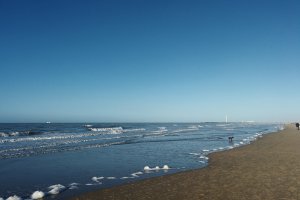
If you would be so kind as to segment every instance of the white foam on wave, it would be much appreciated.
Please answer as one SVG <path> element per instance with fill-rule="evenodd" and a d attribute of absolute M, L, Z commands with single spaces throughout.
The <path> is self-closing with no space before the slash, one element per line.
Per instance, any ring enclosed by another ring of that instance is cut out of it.
<path fill-rule="evenodd" d="M 96 185 L 92 183 L 91 183 L 87 183 L 84 185 L 89 186 Z"/>
<path fill-rule="evenodd" d="M 203 156 L 198 157 L 201 159 L 208 160 L 209 158 L 205 156 L 201 155 Z"/>
<path fill-rule="evenodd" d="M 66 187 L 60 184 L 57 184 L 55 185 L 50 186 L 47 188 L 51 190 L 48 192 L 48 193 L 52 195 L 54 195 L 58 194 L 62 191 L 66 189 Z"/>
<path fill-rule="evenodd" d="M 70 182 L 68 190 L 69 189 L 71 190 L 78 189 L 78 186 L 81 184 L 77 183 L 71 183 Z"/>
<path fill-rule="evenodd" d="M 168 165 L 164 165 L 161 169 L 159 166 L 157 166 L 153 168 L 148 167 L 150 166 L 145 166 L 144 169 L 144 171 L 148 172 L 146 171 L 160 170 L 167 170 L 171 169 Z"/>
<path fill-rule="evenodd" d="M 175 130 L 171 133 L 177 133 L 186 132 L 195 131 L 199 130 L 199 126 L 193 125 L 191 126 L 190 126 L 186 128 Z"/>
<path fill-rule="evenodd" d="M 110 128 L 89 128 L 89 130 L 95 132 L 99 132 L 107 134 L 119 134 L 129 132 L 143 131 L 147 130 L 144 128 L 128 129 L 124 129 L 121 127 L 114 127 Z"/>
<path fill-rule="evenodd" d="M 188 154 L 196 156 L 201 155 L 200 153 L 190 153 Z"/>
<path fill-rule="evenodd" d="M 32 193 L 31 198 L 31 199 L 35 200 L 36 199 L 40 199 L 44 197 L 45 196 L 44 192 L 40 191 L 36 191 Z"/>
<path fill-rule="evenodd" d="M 22 200 L 22 198 L 16 195 L 12 196 L 11 196 L 6 199 L 7 200 Z"/>
<path fill-rule="evenodd" d="M 167 170 L 171 168 L 167 165 L 165 165 L 161 168 L 164 170 Z"/>
<path fill-rule="evenodd" d="M 104 177 L 102 176 L 100 177 L 92 177 L 91 179 L 95 182 L 99 183 L 99 181 L 104 179 Z"/>
<path fill-rule="evenodd" d="M 115 127 L 111 128 L 89 128 L 89 130 L 96 132 L 109 132 L 109 134 L 118 134 L 123 133 L 123 128 L 121 127 Z"/>
<path fill-rule="evenodd" d="M 94 125 L 86 124 L 88 125 L 84 125 L 84 127 L 92 127 Z"/>
<path fill-rule="evenodd" d="M 106 179 L 112 180 L 116 179 L 116 177 L 107 177 Z"/>
<path fill-rule="evenodd" d="M 122 180 L 127 179 L 131 179 L 136 177 L 129 177 L 125 176 L 120 178 Z"/>
<path fill-rule="evenodd" d="M 9 135 L 7 133 L 1 132 L 0 133 L 0 137 L 8 137 Z"/>
<path fill-rule="evenodd" d="M 140 177 L 138 176 L 143 174 L 143 172 L 134 172 L 136 173 L 132 173 L 131 176 L 136 177 Z"/>
<path fill-rule="evenodd" d="M 199 125 L 191 125 L 193 126 L 189 126 L 188 129 L 194 130 L 198 130 L 199 129 Z"/>
<path fill-rule="evenodd" d="M 159 130 L 163 131 L 167 131 L 167 128 L 165 127 L 158 127 Z"/>
<path fill-rule="evenodd" d="M 70 183 L 69 186 L 77 186 L 81 184 L 75 182 L 74 183 Z"/>

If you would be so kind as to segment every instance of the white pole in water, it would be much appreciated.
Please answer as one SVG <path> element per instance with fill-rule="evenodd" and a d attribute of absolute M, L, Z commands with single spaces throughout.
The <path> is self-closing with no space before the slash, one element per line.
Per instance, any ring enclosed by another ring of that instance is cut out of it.
<path fill-rule="evenodd" d="M 226 114 L 226 124 L 228 122 L 228 118 Z"/>

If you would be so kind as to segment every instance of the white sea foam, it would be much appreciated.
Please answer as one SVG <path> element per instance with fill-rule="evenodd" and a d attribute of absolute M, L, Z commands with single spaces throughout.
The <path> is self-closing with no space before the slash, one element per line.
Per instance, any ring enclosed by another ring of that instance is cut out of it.
<path fill-rule="evenodd" d="M 7 200 L 22 200 L 22 198 L 16 195 L 12 196 L 11 196 L 6 199 Z"/>
<path fill-rule="evenodd" d="M 189 126 L 189 127 L 182 129 L 174 130 L 173 133 L 177 133 L 186 132 L 195 131 L 199 130 L 199 127 L 197 126 Z"/>
<path fill-rule="evenodd" d="M 191 155 L 197 156 L 201 154 L 199 153 L 188 153 Z"/>
<path fill-rule="evenodd" d="M 199 129 L 199 125 L 191 125 L 193 126 L 189 126 L 188 129 L 193 130 L 198 130 Z"/>
<path fill-rule="evenodd" d="M 44 192 L 40 191 L 36 191 L 31 195 L 31 199 L 35 200 L 36 199 L 40 199 L 44 197 L 45 196 Z"/>
<path fill-rule="evenodd" d="M 86 124 L 88 125 L 84 125 L 84 127 L 92 127 L 94 125 Z"/>
<path fill-rule="evenodd" d="M 132 173 L 131 176 L 136 177 L 140 177 L 138 176 L 143 174 L 143 172 L 134 172 L 136 173 Z"/>
<path fill-rule="evenodd" d="M 111 128 L 89 128 L 90 131 L 103 133 L 108 134 L 119 134 L 129 132 L 144 131 L 147 129 L 143 128 L 128 129 L 124 129 L 121 127 L 113 127 Z"/>
<path fill-rule="evenodd" d="M 116 179 L 116 177 L 107 177 L 106 179 L 112 180 Z"/>
<path fill-rule="evenodd" d="M 51 190 L 47 193 L 54 195 L 58 194 L 62 191 L 65 190 L 66 187 L 60 184 L 58 184 L 50 186 L 47 188 Z"/>
<path fill-rule="evenodd" d="M 165 165 L 161 168 L 164 170 L 167 170 L 171 168 L 167 165 Z"/>
<path fill-rule="evenodd" d="M 144 131 L 147 129 L 143 128 L 137 128 L 135 129 L 123 129 L 123 132 L 133 132 Z"/>
<path fill-rule="evenodd" d="M 80 187 L 73 185 L 75 186 L 70 186 L 69 189 L 71 190 L 78 189 Z"/>
<path fill-rule="evenodd" d="M 109 132 L 109 134 L 118 134 L 123 133 L 123 128 L 121 127 L 115 127 L 111 128 L 89 128 L 89 130 L 96 132 Z"/>
<path fill-rule="evenodd" d="M 0 137 L 8 137 L 9 135 L 7 133 L 1 132 L 0 133 Z"/>
<path fill-rule="evenodd" d="M 92 180 L 96 182 L 100 182 L 98 181 L 104 179 L 103 175 L 102 177 L 92 177 Z"/>
<path fill-rule="evenodd" d="M 119 178 L 122 180 L 127 179 L 136 178 L 134 177 L 125 177 L 127 176 Z"/>
<path fill-rule="evenodd" d="M 75 183 L 70 183 L 69 186 L 77 186 L 81 184 L 77 183 L 73 182 Z"/>
<path fill-rule="evenodd" d="M 199 158 L 201 159 L 208 160 L 209 158 L 205 156 L 200 156 Z"/>
<path fill-rule="evenodd" d="M 161 169 L 159 166 L 157 166 L 153 168 L 148 167 L 150 166 L 146 166 L 144 167 L 144 171 L 147 171 L 145 172 L 150 171 L 165 170 L 166 170 L 170 169 L 168 165 L 164 165 Z"/>
<path fill-rule="evenodd" d="M 81 184 L 77 183 L 71 183 L 70 185 L 69 183 L 69 188 L 67 189 L 73 190 L 74 189 L 78 189 L 78 186 Z"/>

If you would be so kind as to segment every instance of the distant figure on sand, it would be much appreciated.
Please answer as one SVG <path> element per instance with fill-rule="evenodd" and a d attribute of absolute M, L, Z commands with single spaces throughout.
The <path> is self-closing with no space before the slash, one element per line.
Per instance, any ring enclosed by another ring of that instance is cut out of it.
<path fill-rule="evenodd" d="M 232 137 L 228 137 L 229 143 L 232 143 L 233 142 L 233 138 L 235 137 L 230 136 Z"/>
<path fill-rule="evenodd" d="M 299 123 L 297 121 L 296 126 L 299 131 Z"/>

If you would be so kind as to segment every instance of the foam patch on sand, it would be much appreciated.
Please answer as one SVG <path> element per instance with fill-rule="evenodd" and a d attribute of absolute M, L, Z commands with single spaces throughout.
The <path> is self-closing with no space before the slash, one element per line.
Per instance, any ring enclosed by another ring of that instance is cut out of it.
<path fill-rule="evenodd" d="M 6 199 L 7 200 L 22 200 L 22 198 L 21 198 L 16 195 L 12 196 L 11 196 Z"/>
<path fill-rule="evenodd" d="M 66 189 L 66 187 L 60 184 L 57 184 L 55 185 L 50 186 L 47 188 L 51 190 L 48 192 L 48 193 L 52 195 L 54 195 L 58 194 L 62 191 Z"/>
<path fill-rule="evenodd" d="M 35 200 L 36 199 L 40 199 L 44 197 L 45 196 L 44 192 L 40 191 L 36 191 L 31 195 L 31 199 Z"/>

